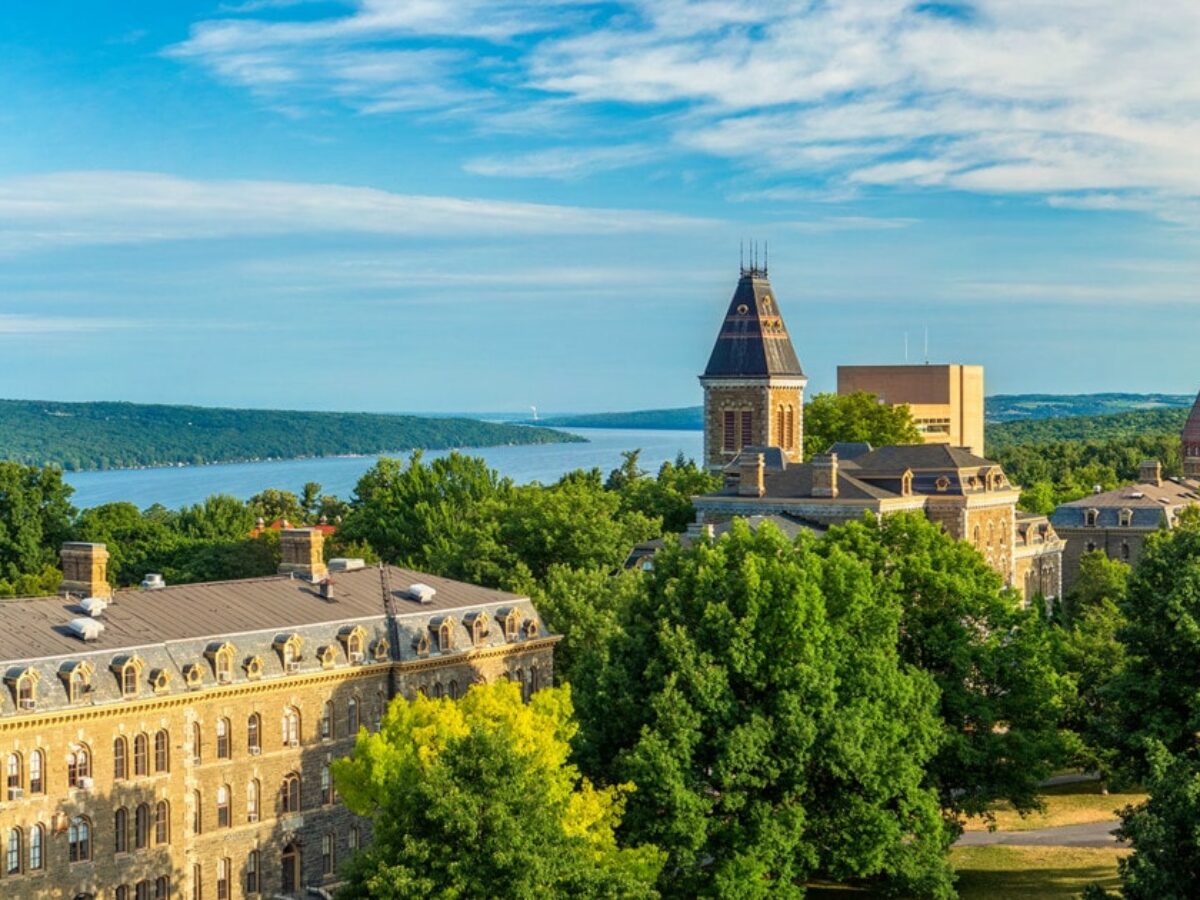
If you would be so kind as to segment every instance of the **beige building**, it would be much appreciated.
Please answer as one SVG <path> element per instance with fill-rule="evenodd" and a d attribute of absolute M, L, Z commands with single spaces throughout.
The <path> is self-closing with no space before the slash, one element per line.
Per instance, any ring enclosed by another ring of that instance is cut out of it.
<path fill-rule="evenodd" d="M 192 898 L 196 900 L 319 895 L 336 885 L 341 864 L 370 838 L 369 823 L 352 815 L 338 800 L 329 772 L 332 761 L 348 753 L 360 728 L 376 729 L 390 698 L 399 695 L 460 696 L 474 682 L 505 678 L 520 682 L 527 694 L 551 682 L 554 642 L 527 598 L 391 567 L 357 567 L 353 560 L 330 574 L 322 560 L 322 534 L 300 528 L 282 533 L 284 564 L 278 577 L 172 587 L 111 593 L 105 579 L 107 554 L 103 545 L 73 544 L 63 547 L 66 596 L 0 601 L 0 657 L 6 689 L 0 703 L 0 760 L 6 780 L 0 803 L 0 896 L 12 900 Z"/>
<path fill-rule="evenodd" d="M 984 373 L 982 365 L 929 365 L 838 366 L 838 394 L 866 391 L 877 395 L 883 402 L 893 405 L 907 404 L 926 443 L 964 447 L 977 456 L 984 456 Z"/>

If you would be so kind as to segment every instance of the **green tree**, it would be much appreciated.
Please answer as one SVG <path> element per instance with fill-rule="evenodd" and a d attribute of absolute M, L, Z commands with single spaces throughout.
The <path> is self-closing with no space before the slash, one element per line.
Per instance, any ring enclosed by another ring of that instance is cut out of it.
<path fill-rule="evenodd" d="M 300 501 L 293 492 L 272 488 L 268 488 L 251 497 L 247 504 L 253 516 L 264 519 L 267 525 L 279 520 L 286 520 L 294 525 L 300 525 L 306 521 L 306 512 Z"/>
<path fill-rule="evenodd" d="M 900 662 L 896 649 L 900 610 L 893 595 L 877 593 L 870 569 L 841 551 L 819 556 L 809 538 L 793 544 L 769 524 L 753 532 L 739 521 L 719 541 L 699 540 L 685 551 L 671 541 L 620 611 L 620 630 L 612 640 L 596 699 L 583 711 L 585 753 L 613 783 L 631 779 L 639 788 L 629 801 L 625 830 L 634 840 L 657 844 L 670 854 L 661 889 L 672 896 L 799 897 L 811 875 L 884 878 L 928 898 L 953 895 L 943 856 L 943 828 L 935 794 L 920 785 L 924 768 L 937 747 L 936 692 L 930 679 Z"/>
<path fill-rule="evenodd" d="M 610 474 L 606 487 L 617 490 L 621 500 L 620 510 L 624 513 L 640 513 L 648 517 L 661 519 L 665 532 L 682 532 L 696 516 L 691 497 L 712 492 L 721 486 L 720 477 L 707 472 L 680 453 L 674 461 L 663 462 L 655 478 L 650 478 L 636 468 L 637 456 L 632 456 L 633 471 L 629 469 L 630 460 L 626 459 L 626 465 Z"/>
<path fill-rule="evenodd" d="M 186 537 L 216 540 L 239 540 L 247 538 L 255 525 L 255 515 L 241 500 L 229 495 L 218 494 L 209 496 L 202 503 L 182 508 L 179 513 L 177 526 L 180 533 Z"/>
<path fill-rule="evenodd" d="M 882 593 L 902 608 L 899 647 L 903 659 L 932 676 L 939 690 L 943 737 L 938 754 L 927 767 L 927 783 L 936 789 L 944 808 L 957 814 L 983 815 L 997 800 L 1006 800 L 1021 812 L 1038 808 L 1038 786 L 1064 758 L 1067 748 L 1057 726 L 1071 687 L 1058 673 L 1048 626 L 1037 608 L 1023 608 L 1015 592 L 1004 590 L 999 577 L 971 545 L 951 538 L 938 526 L 915 514 L 892 514 L 879 521 L 873 518 L 832 529 L 820 546 L 826 553 L 837 549 L 871 565 Z"/>
<path fill-rule="evenodd" d="M 835 442 L 870 442 L 874 447 L 902 444 L 918 444 L 923 441 L 907 405 L 894 406 L 882 402 L 872 393 L 860 391 L 844 395 L 825 393 L 814 395 L 804 409 L 804 443 L 806 455 L 810 457 L 815 453 L 824 453 Z"/>
<path fill-rule="evenodd" d="M 73 489 L 63 481 L 61 471 L 53 467 L 40 468 L 11 462 L 0 462 L 0 580 L 14 583 L 28 576 L 34 576 L 35 583 L 57 564 L 60 545 L 70 535 L 71 521 L 75 512 L 69 501 Z"/>
<path fill-rule="evenodd" d="M 615 837 L 629 785 L 597 790 L 568 762 L 569 742 L 575 730 L 568 689 L 549 687 L 523 704 L 518 685 L 503 681 L 472 687 L 461 701 L 398 698 L 391 704 L 378 734 L 360 733 L 352 756 L 333 764 L 337 786 L 349 809 L 374 821 L 374 842 L 352 860 L 342 897 L 381 900 L 482 897 L 517 900 L 539 897 L 643 898 L 656 896 L 653 885 L 662 865 L 662 855 L 652 847 L 620 848 Z"/>
<path fill-rule="evenodd" d="M 299 504 L 303 511 L 304 517 L 302 521 L 315 521 L 321 500 L 321 487 L 320 483 L 310 481 L 304 484 L 300 498 Z"/>
<path fill-rule="evenodd" d="M 110 555 L 108 573 L 109 579 L 114 585 L 125 586 L 136 585 L 148 572 L 160 572 L 188 540 L 181 535 L 177 527 L 178 517 L 161 515 L 158 510 L 149 510 L 144 515 L 133 503 L 117 502 L 86 509 L 77 518 L 74 529 L 76 540 L 105 543 Z"/>

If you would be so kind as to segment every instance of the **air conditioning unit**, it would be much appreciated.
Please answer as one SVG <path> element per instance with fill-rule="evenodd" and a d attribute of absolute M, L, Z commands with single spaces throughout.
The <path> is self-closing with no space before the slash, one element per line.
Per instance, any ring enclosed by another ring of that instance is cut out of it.
<path fill-rule="evenodd" d="M 247 821 L 251 823 L 257 822 L 259 817 L 258 817 L 257 813 L 247 813 Z"/>
<path fill-rule="evenodd" d="M 299 746 L 299 739 L 293 738 L 288 741 L 288 746 L 294 748 Z"/>
<path fill-rule="evenodd" d="M 17 786 L 12 786 L 8 788 L 8 800 L 18 800 L 23 798 L 24 794 L 24 788 Z"/>
<path fill-rule="evenodd" d="M 82 776 L 77 779 L 77 787 L 82 790 L 89 791 L 93 789 L 94 785 L 94 780 L 88 776 Z"/>
<path fill-rule="evenodd" d="M 350 662 L 356 664 L 360 664 L 364 662 L 365 658 L 364 652 L 358 651 L 350 653 Z"/>
<path fill-rule="evenodd" d="M 289 661 L 286 665 L 286 671 L 292 673 L 299 671 L 300 665 L 299 661 Z"/>
<path fill-rule="evenodd" d="M 26 710 L 31 710 L 36 709 L 36 700 L 29 698 L 24 698 L 19 701 L 20 708 Z"/>
<path fill-rule="evenodd" d="M 248 748 L 250 755 L 257 756 L 261 754 L 261 747 L 257 746 L 252 746 Z"/>

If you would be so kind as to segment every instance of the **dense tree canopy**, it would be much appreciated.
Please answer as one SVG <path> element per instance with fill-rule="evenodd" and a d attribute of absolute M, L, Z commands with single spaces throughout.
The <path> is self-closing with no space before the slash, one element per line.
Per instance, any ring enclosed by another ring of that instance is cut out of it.
<path fill-rule="evenodd" d="M 937 748 L 936 692 L 930 678 L 904 665 L 896 652 L 900 608 L 893 595 L 877 593 L 870 569 L 841 551 L 820 556 L 809 539 L 794 545 L 768 524 L 754 533 L 737 523 L 731 532 L 717 541 L 698 540 L 687 552 L 669 545 L 624 604 L 594 703 L 584 712 L 586 756 L 601 765 L 609 782 L 635 781 L 639 788 L 629 801 L 625 831 L 633 840 L 656 843 L 670 854 L 661 889 L 673 896 L 800 897 L 806 879 L 816 874 L 891 879 L 927 897 L 949 896 L 949 878 L 941 857 L 943 831 L 935 794 L 921 786 L 923 768 Z"/>
<path fill-rule="evenodd" d="M 664 861 L 655 848 L 619 848 L 615 834 L 629 787 L 595 788 L 568 761 L 570 739 L 575 731 L 567 688 L 542 689 L 526 705 L 517 685 L 502 680 L 490 685 L 474 685 L 462 700 L 394 699 L 377 734 L 361 731 L 352 756 L 334 764 L 337 787 L 349 809 L 374 821 L 374 841 L 353 859 L 343 897 L 379 900 L 488 897 L 498 900 L 530 900 L 537 897 L 642 898 L 657 896 L 653 886 Z"/>
<path fill-rule="evenodd" d="M 826 452 L 834 442 L 868 442 L 876 447 L 888 445 L 921 443 L 922 439 L 907 405 L 894 406 L 881 402 L 876 395 L 866 392 L 856 392 L 843 395 L 831 393 L 816 394 L 804 408 L 804 443 L 806 455 Z"/>
<path fill-rule="evenodd" d="M 37 592 L 50 580 L 57 586 L 56 568 L 60 545 L 69 534 L 72 518 L 75 512 L 69 501 L 73 489 L 64 482 L 60 471 L 53 468 L 30 467 L 11 462 L 0 462 L 0 596 Z"/>
<path fill-rule="evenodd" d="M 927 783 L 936 788 L 943 807 L 963 815 L 985 814 L 997 800 L 1006 800 L 1019 810 L 1036 808 L 1039 783 L 1062 761 L 1066 750 L 1057 726 L 1071 686 L 1059 675 L 1048 628 L 1037 607 L 1022 608 L 1019 596 L 1003 588 L 999 577 L 971 545 L 954 539 L 918 514 L 897 514 L 834 528 L 820 546 L 824 553 L 840 552 L 871 565 L 882 596 L 901 610 L 899 649 L 903 660 L 931 675 L 940 691 L 939 713 L 943 735 L 938 753 L 927 769 Z"/>

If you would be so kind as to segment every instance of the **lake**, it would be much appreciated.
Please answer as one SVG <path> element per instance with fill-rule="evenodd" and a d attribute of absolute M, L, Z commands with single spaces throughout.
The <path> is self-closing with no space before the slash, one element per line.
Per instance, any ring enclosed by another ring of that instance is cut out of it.
<path fill-rule="evenodd" d="M 65 480 L 74 487 L 73 505 L 84 508 L 117 501 L 129 501 L 142 508 L 158 503 L 170 508 L 196 503 L 215 493 L 226 493 L 244 500 L 270 486 L 299 493 L 306 481 L 320 482 L 324 493 L 349 498 L 360 476 L 377 461 L 378 456 L 340 457 L 182 467 L 65 473 Z M 469 449 L 460 452 L 484 458 L 490 466 L 519 483 L 554 481 L 569 470 L 599 468 L 606 474 L 621 463 L 621 452 L 641 447 L 641 467 L 653 473 L 663 461 L 674 459 L 678 453 L 700 460 L 703 436 L 701 431 L 681 431 L 577 428 L 570 431 L 588 439 L 587 443 L 546 444 Z M 451 451 L 426 451 L 426 458 L 442 457 Z"/>

